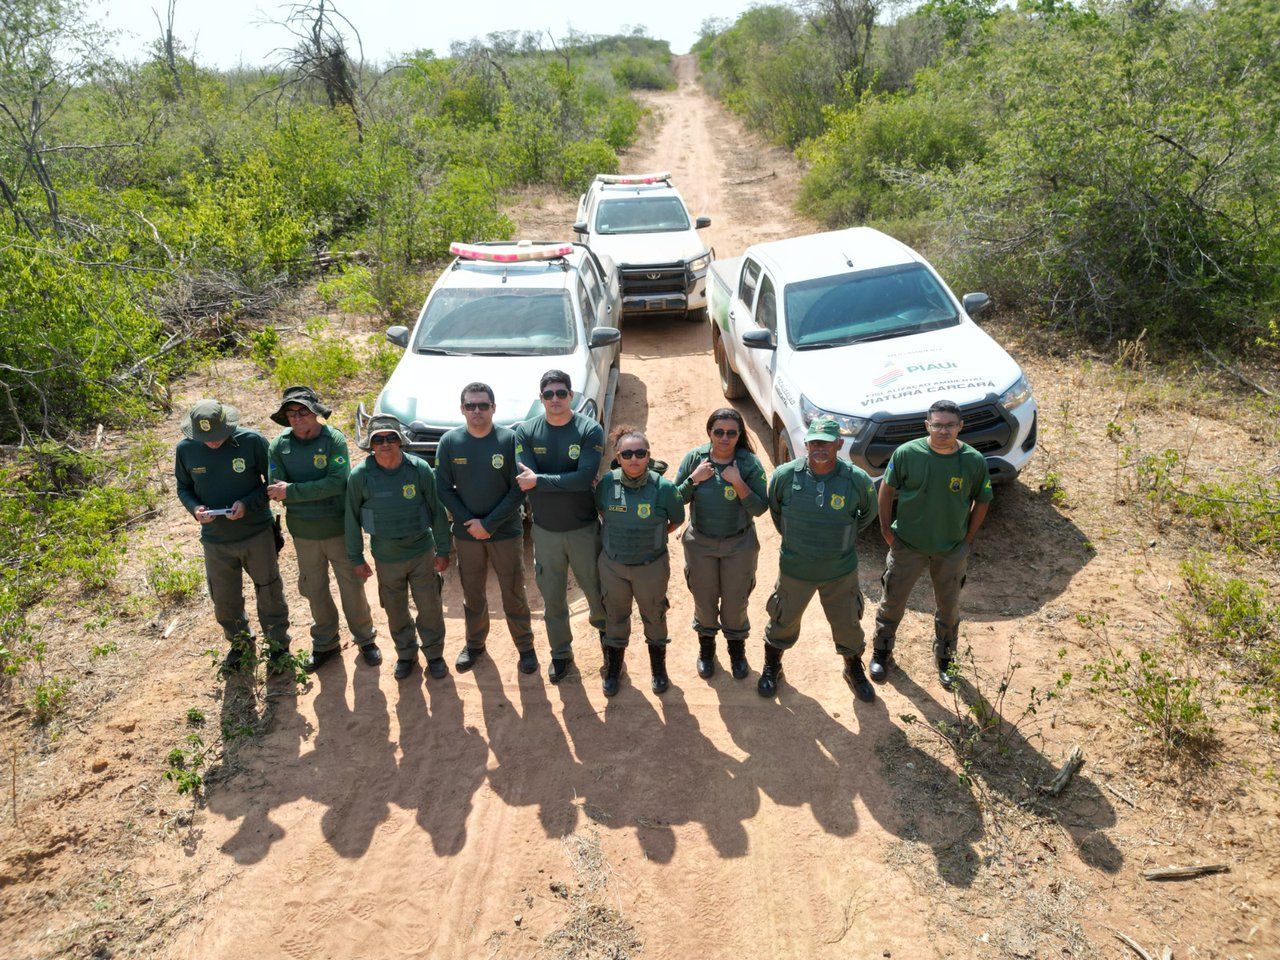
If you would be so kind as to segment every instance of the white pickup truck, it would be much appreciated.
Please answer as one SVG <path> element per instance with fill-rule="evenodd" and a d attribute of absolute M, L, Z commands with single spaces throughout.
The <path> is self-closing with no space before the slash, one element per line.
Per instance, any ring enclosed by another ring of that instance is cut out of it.
<path fill-rule="evenodd" d="M 669 173 L 597 175 L 589 188 L 580 198 L 573 230 L 576 238 L 599 255 L 611 258 L 619 267 L 622 291 L 623 316 L 682 316 L 701 323 L 706 307 L 706 275 L 712 255 L 696 231 L 711 225 L 710 218 L 703 216 L 692 218 Z"/>
<path fill-rule="evenodd" d="M 871 228 L 854 228 L 753 245 L 742 256 L 711 263 L 708 306 L 713 350 L 724 394 L 730 400 L 751 396 L 772 430 L 775 462 L 784 463 L 803 450 L 803 436 L 809 422 L 820 415 L 836 418 L 846 439 L 844 454 L 877 478 L 898 445 L 924 435 L 925 413 L 932 402 L 945 398 L 960 405 L 965 425 L 960 437 L 985 455 L 994 481 L 1014 479 L 1031 456 L 1036 445 L 1037 411 L 1030 385 L 1019 365 L 972 318 L 991 303 L 985 293 L 971 293 L 958 300 L 934 269 L 909 247 Z"/>

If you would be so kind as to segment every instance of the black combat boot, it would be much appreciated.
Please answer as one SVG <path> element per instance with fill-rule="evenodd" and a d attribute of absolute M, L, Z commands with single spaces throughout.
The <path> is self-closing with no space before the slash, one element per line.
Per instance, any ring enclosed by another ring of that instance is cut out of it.
<path fill-rule="evenodd" d="M 441 679 L 448 675 L 448 667 L 443 657 L 436 657 L 427 659 L 427 670 L 430 676 L 435 679 Z"/>
<path fill-rule="evenodd" d="M 465 646 L 459 654 L 455 662 L 456 669 L 460 672 L 466 672 L 473 668 L 478 660 L 485 655 L 486 649 L 484 646 L 474 647 Z"/>
<path fill-rule="evenodd" d="M 303 668 L 307 674 L 316 672 L 324 663 L 336 657 L 339 653 L 339 648 L 336 647 L 326 651 L 312 651 L 303 664 Z"/>
<path fill-rule="evenodd" d="M 875 693 L 865 673 L 861 659 L 857 657 L 845 657 L 845 666 L 843 677 L 858 699 L 864 702 L 872 702 L 875 698 Z"/>
<path fill-rule="evenodd" d="M 605 657 L 605 673 L 602 684 L 603 693 L 608 697 L 612 697 L 617 694 L 620 686 L 620 675 L 623 664 L 625 648 L 607 646 L 604 651 Z"/>
<path fill-rule="evenodd" d="M 651 688 L 655 694 L 662 695 L 669 687 L 669 680 L 666 668 L 666 646 L 662 644 L 648 644 L 652 677 Z"/>
<path fill-rule="evenodd" d="M 957 674 L 953 660 L 949 656 L 938 659 L 937 663 L 939 682 L 945 690 L 950 691 L 954 689 L 957 679 Z"/>
<path fill-rule="evenodd" d="M 757 686 L 758 693 L 764 697 L 771 697 L 775 696 L 782 673 L 782 661 L 783 650 L 765 644 L 765 660 Z"/>
<path fill-rule="evenodd" d="M 745 654 L 745 640 L 726 639 L 732 675 L 735 679 L 744 679 L 748 674 L 750 669 Z"/>
<path fill-rule="evenodd" d="M 553 684 L 559 684 L 571 670 L 573 659 L 571 656 L 561 658 L 553 657 L 548 672 L 548 679 Z"/>
<path fill-rule="evenodd" d="M 715 672 L 715 637 L 699 636 L 699 652 L 696 664 L 696 671 L 701 679 L 709 679 Z"/>
<path fill-rule="evenodd" d="M 875 649 L 870 662 L 869 673 L 872 680 L 878 683 L 884 683 L 887 679 L 889 667 L 892 662 L 892 653 L 888 650 Z"/>

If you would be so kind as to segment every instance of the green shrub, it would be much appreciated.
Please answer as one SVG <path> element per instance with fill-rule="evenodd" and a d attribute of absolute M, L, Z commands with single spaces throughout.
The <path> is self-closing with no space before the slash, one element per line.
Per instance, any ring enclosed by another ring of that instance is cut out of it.
<path fill-rule="evenodd" d="M 368 368 L 376 375 L 380 382 L 384 382 L 389 379 L 395 368 L 404 354 L 404 350 L 390 343 L 381 334 L 370 338 L 370 347 L 367 363 Z"/>
<path fill-rule="evenodd" d="M 611 146 L 603 140 L 596 139 L 567 144 L 562 152 L 562 183 L 567 190 L 577 193 L 584 192 L 598 173 L 617 173 L 619 158 Z"/>
<path fill-rule="evenodd" d="M 312 339 L 281 349 L 271 374 L 273 382 L 282 390 L 289 385 L 305 384 L 323 394 L 333 395 L 338 393 L 341 382 L 359 374 L 361 367 L 352 346 L 344 340 L 334 338 Z"/>
<path fill-rule="evenodd" d="M 204 568 L 200 558 L 186 557 L 176 550 L 159 550 L 151 555 L 146 561 L 146 580 L 153 593 L 164 603 L 177 603 L 192 597 L 200 588 L 204 580 Z"/>
<path fill-rule="evenodd" d="M 501 211 L 496 190 L 483 171 L 456 169 L 448 172 L 441 183 L 427 197 L 425 207 L 425 256 L 437 259 L 447 256 L 450 244 L 455 241 L 470 242 L 486 240 L 510 239 L 515 226 Z"/>
<path fill-rule="evenodd" d="M 328 277 L 317 284 L 317 294 L 328 307 L 347 313 L 365 314 L 377 312 L 379 305 L 375 291 L 373 275 L 369 267 L 362 264 L 353 263 L 345 265 L 336 275 Z"/>
<path fill-rule="evenodd" d="M 52 677 L 36 683 L 28 700 L 28 706 L 33 722 L 38 726 L 47 726 L 63 708 L 67 694 L 74 685 L 74 681 L 59 677 Z"/>
<path fill-rule="evenodd" d="M 1206 695 L 1200 679 L 1172 669 L 1153 650 L 1141 650 L 1136 663 L 1123 654 L 1105 658 L 1094 665 L 1092 673 L 1095 686 L 1118 697 L 1121 711 L 1134 725 L 1136 729 L 1155 741 L 1168 755 L 1195 755 L 1209 747 L 1215 739 L 1214 727 L 1206 707 Z"/>
<path fill-rule="evenodd" d="M 660 90 L 676 89 L 676 80 L 668 62 L 658 62 L 652 59 L 635 56 L 626 56 L 612 65 L 611 70 L 612 76 L 618 84 L 629 89 Z"/>

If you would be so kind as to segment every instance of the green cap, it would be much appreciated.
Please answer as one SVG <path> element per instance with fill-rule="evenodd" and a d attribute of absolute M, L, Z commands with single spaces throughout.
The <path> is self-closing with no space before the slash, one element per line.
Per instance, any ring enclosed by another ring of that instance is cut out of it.
<path fill-rule="evenodd" d="M 237 409 L 213 399 L 202 399 L 195 404 L 183 418 L 180 425 L 183 433 L 187 438 L 202 442 L 216 442 L 224 440 L 231 436 L 239 422 L 240 415 Z"/>
<path fill-rule="evenodd" d="M 805 442 L 817 440 L 822 441 L 839 442 L 841 438 L 839 424 L 832 418 L 817 418 L 810 423 L 804 438 Z"/>
<path fill-rule="evenodd" d="M 367 438 L 370 443 L 375 435 L 383 433 L 394 433 L 403 444 L 406 438 L 400 421 L 394 416 L 383 414 L 379 414 L 369 418 Z"/>
<path fill-rule="evenodd" d="M 291 405 L 296 405 L 304 407 L 319 417 L 328 417 L 332 413 L 331 409 L 322 404 L 314 390 L 305 386 L 293 386 L 285 389 L 283 398 L 277 411 L 271 414 L 271 420 L 283 426 L 289 426 L 286 414 L 286 408 Z"/>

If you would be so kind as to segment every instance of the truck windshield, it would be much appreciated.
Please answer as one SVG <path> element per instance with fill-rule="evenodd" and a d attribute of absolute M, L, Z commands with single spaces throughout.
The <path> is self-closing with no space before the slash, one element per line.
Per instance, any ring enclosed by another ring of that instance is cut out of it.
<path fill-rule="evenodd" d="M 539 289 L 449 288 L 439 290 L 432 296 L 414 339 L 413 347 L 416 352 L 435 353 L 518 355 L 558 355 L 572 352 L 576 345 L 576 326 L 572 303 L 568 292 L 560 289 Z"/>
<path fill-rule="evenodd" d="M 684 231 L 690 229 L 690 222 L 682 203 L 676 196 L 662 197 L 646 197 L 606 200 L 599 205 L 596 218 L 596 233 L 601 234 L 627 234 Z"/>
<path fill-rule="evenodd" d="M 786 326 L 791 343 L 797 349 L 808 349 L 905 336 L 956 325 L 961 320 L 950 298 L 931 272 L 921 264 L 909 264 L 822 278 L 790 284 L 785 287 Z"/>

